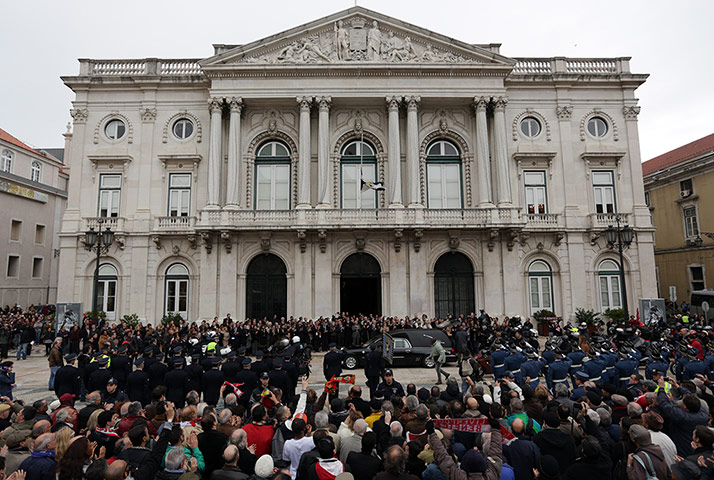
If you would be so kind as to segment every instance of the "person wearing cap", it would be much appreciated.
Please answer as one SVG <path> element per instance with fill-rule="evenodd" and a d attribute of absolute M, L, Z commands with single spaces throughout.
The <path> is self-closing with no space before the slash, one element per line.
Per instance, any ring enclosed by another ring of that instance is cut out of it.
<path fill-rule="evenodd" d="M 501 378 L 506 371 L 505 362 L 506 357 L 508 357 L 509 353 L 505 348 L 501 342 L 497 343 L 498 347 L 496 350 L 492 351 L 490 360 L 491 362 L 491 372 L 494 376 L 494 378 Z"/>
<path fill-rule="evenodd" d="M 32 433 L 32 429 L 34 425 L 35 421 L 36 410 L 30 406 L 26 406 L 17 413 L 14 421 L 11 426 L 0 432 L 0 447 L 7 445 L 10 448 L 14 448 L 27 439 Z"/>
<path fill-rule="evenodd" d="M 109 368 L 112 373 L 112 376 L 117 379 L 120 390 L 124 391 L 126 388 L 127 376 L 132 372 L 131 361 L 126 354 L 128 350 L 128 346 L 125 344 L 118 347 L 116 354 L 112 357 L 110 366 Z"/>
<path fill-rule="evenodd" d="M 518 385 L 522 385 L 522 375 L 521 368 L 523 363 L 527 360 L 526 356 L 522 352 L 522 350 L 518 345 L 512 344 L 509 351 L 510 351 L 509 355 L 504 360 L 504 365 L 507 371 L 510 371 Z"/>
<path fill-rule="evenodd" d="M 55 393 L 59 399 L 64 393 L 79 393 L 81 388 L 81 379 L 79 369 L 73 365 L 78 357 L 75 353 L 71 353 L 65 356 L 65 365 L 56 371 L 54 382 Z"/>
<path fill-rule="evenodd" d="M 270 377 L 269 372 L 262 372 L 259 376 L 259 380 L 260 384 L 255 388 L 253 390 L 250 396 L 250 403 L 257 403 L 261 402 L 262 397 L 262 393 L 267 389 L 269 389 Z"/>
<path fill-rule="evenodd" d="M 188 375 L 184 368 L 184 359 L 181 357 L 174 357 L 172 360 L 174 368 L 167 373 L 164 380 L 164 383 L 167 389 L 166 394 L 166 399 L 174 403 L 175 406 L 183 409 L 185 402 Z"/>
<path fill-rule="evenodd" d="M 12 389 L 16 386 L 15 381 L 15 373 L 11 370 L 13 370 L 13 362 L 8 360 L 1 362 L 0 365 L 0 397 L 7 397 L 12 400 L 13 398 Z"/>
<path fill-rule="evenodd" d="M 122 391 L 118 387 L 118 380 L 112 377 L 108 381 L 105 388 L 102 392 L 102 400 L 105 405 L 114 405 L 120 402 L 127 401 L 129 400 L 128 396 Z"/>
<path fill-rule="evenodd" d="M 270 371 L 268 363 L 264 358 L 264 354 L 263 350 L 257 350 L 256 355 L 255 353 L 256 360 L 251 366 L 251 370 L 255 372 L 259 377 L 261 373 Z"/>
<path fill-rule="evenodd" d="M 108 359 L 101 355 L 95 362 L 98 366 L 96 370 L 91 373 L 87 387 L 88 391 L 104 391 L 109 380 L 112 378 L 111 373 L 107 368 Z"/>
<path fill-rule="evenodd" d="M 574 401 L 578 401 L 582 397 L 586 396 L 585 383 L 586 381 L 587 383 L 590 379 L 589 375 L 584 371 L 580 370 L 575 373 L 574 377 L 575 387 L 572 392 L 570 400 Z"/>
<path fill-rule="evenodd" d="M 665 378 L 664 376 L 665 372 L 661 370 L 657 369 L 652 369 L 652 381 L 658 384 L 654 391 L 655 393 L 659 393 L 660 387 L 664 389 L 665 393 L 669 394 L 671 390 L 672 386 L 669 382 L 665 379 L 663 388 L 659 386 L 659 380 Z"/>
<path fill-rule="evenodd" d="M 632 374 L 636 374 L 638 371 L 639 362 L 629 355 L 624 352 L 620 352 L 619 359 L 615 364 L 616 380 L 615 384 L 621 388 L 628 388 L 629 379 Z"/>
<path fill-rule="evenodd" d="M 155 359 L 149 366 L 145 366 L 146 371 L 149 377 L 150 389 L 152 390 L 158 386 L 164 385 L 165 376 L 168 371 L 168 367 L 163 361 L 164 355 L 161 351 L 155 354 Z"/>
<path fill-rule="evenodd" d="M 628 454 L 627 465 L 628 480 L 643 480 L 649 476 L 653 476 L 659 479 L 666 479 L 671 477 L 671 472 L 669 467 L 665 461 L 663 452 L 659 446 L 652 444 L 650 434 L 647 429 L 642 426 L 635 424 L 630 427 L 629 432 L 630 438 L 637 447 L 634 453 Z"/>
<path fill-rule="evenodd" d="M 402 384 L 395 380 L 393 372 L 391 369 L 384 369 L 383 382 L 381 382 L 377 388 L 376 397 L 386 399 L 391 399 L 392 395 L 396 395 L 400 397 L 405 397 L 405 392 Z"/>
<path fill-rule="evenodd" d="M 232 383 L 236 383 L 236 376 L 238 372 L 242 370 L 242 359 L 245 357 L 241 357 L 240 362 L 238 362 L 236 352 L 234 351 L 229 351 L 225 356 L 226 360 L 221 366 L 221 371 L 223 372 L 225 380 Z"/>
<path fill-rule="evenodd" d="M 342 375 L 342 368 L 343 354 L 337 350 L 337 343 L 329 343 L 329 351 L 325 354 L 323 362 L 323 372 L 326 381 L 330 381 L 332 377 L 336 377 Z"/>
<path fill-rule="evenodd" d="M 656 348 L 652 348 L 646 365 L 645 372 L 645 378 L 649 380 L 653 380 L 653 372 L 656 370 L 662 371 L 661 372 L 666 375 L 669 365 L 662 353 L 661 349 L 658 347 Z"/>
<path fill-rule="evenodd" d="M 251 368 L 251 362 L 250 358 L 244 357 L 242 361 L 242 370 L 236 373 L 234 383 L 240 383 L 244 384 L 240 388 L 243 394 L 238 397 L 238 403 L 247 406 L 250 401 L 251 392 L 258 386 L 258 376 Z"/>
<path fill-rule="evenodd" d="M 144 405 L 148 404 L 150 400 L 149 395 L 149 378 L 144 369 L 145 358 L 139 357 L 134 361 L 135 369 L 127 377 L 127 387 L 126 392 L 131 402 L 132 401 L 137 401 Z"/>
<path fill-rule="evenodd" d="M 549 389 L 553 390 L 555 384 L 564 384 L 568 389 L 570 388 L 567 377 L 572 364 L 572 360 L 566 357 L 558 350 L 554 355 L 555 360 L 549 364 L 546 370 L 546 383 Z"/>
<path fill-rule="evenodd" d="M 213 406 L 217 405 L 220 394 L 220 390 L 225 380 L 223 373 L 219 370 L 220 362 L 220 357 L 212 357 L 211 366 L 212 368 L 204 373 L 202 380 L 202 384 L 203 398 L 206 403 Z"/>
<path fill-rule="evenodd" d="M 370 352 L 366 355 L 364 363 L 364 370 L 367 380 L 366 384 L 370 392 L 370 400 L 375 398 L 376 389 L 379 383 L 379 379 L 384 369 L 384 359 L 382 355 L 382 352 L 377 350 L 379 342 L 373 342 L 370 346 Z"/>
<path fill-rule="evenodd" d="M 200 395 L 202 392 L 201 382 L 204 370 L 200 362 L 200 354 L 195 353 L 191 355 L 191 362 L 185 369 L 188 375 L 187 386 L 187 391 L 196 391 Z"/>

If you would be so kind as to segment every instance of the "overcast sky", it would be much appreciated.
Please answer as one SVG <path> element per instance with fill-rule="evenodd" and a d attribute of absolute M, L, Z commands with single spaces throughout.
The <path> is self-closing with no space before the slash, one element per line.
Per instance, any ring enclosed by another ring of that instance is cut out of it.
<path fill-rule="evenodd" d="M 714 52 L 714 30 L 710 25 L 714 14 L 714 1 L 616 0 L 558 1 L 394 0 L 358 0 L 359 5 L 468 43 L 502 43 L 501 53 L 508 56 L 632 57 L 631 66 L 633 73 L 650 73 L 650 79 L 636 92 L 642 108 L 639 118 L 641 148 L 643 161 L 714 132 L 710 109 L 714 104 Z M 245 44 L 353 6 L 355 0 L 187 1 L 132 0 L 114 1 L 96 0 L 34 1 L 6 0 L 2 2 L 3 27 L 0 31 L 0 127 L 35 147 L 61 147 L 73 95 L 58 77 L 78 74 L 78 58 L 199 58 L 213 55 L 212 43 Z"/>

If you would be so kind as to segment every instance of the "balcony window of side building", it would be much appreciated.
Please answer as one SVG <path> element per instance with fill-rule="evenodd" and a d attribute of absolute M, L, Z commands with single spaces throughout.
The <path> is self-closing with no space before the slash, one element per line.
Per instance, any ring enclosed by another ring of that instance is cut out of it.
<path fill-rule="evenodd" d="M 190 207 L 191 181 L 191 174 L 171 174 L 169 180 L 168 215 L 174 217 L 185 217 L 189 215 Z"/>
<path fill-rule="evenodd" d="M 269 141 L 260 147 L 256 156 L 255 175 L 255 210 L 290 210 L 290 178 L 291 174 L 290 151 L 286 145 L 277 141 Z"/>
<path fill-rule="evenodd" d="M 34 182 L 40 182 L 41 174 L 41 166 L 40 162 L 36 161 L 33 161 L 31 167 L 31 180 Z"/>
<path fill-rule="evenodd" d="M 188 319 L 189 282 L 189 274 L 188 270 L 183 264 L 175 263 L 170 266 L 166 271 L 165 280 L 165 314 L 173 313 L 178 314 L 184 319 Z"/>
<path fill-rule="evenodd" d="M 552 286 L 552 270 L 549 264 L 541 260 L 536 260 L 531 263 L 528 270 L 529 282 L 529 292 L 530 298 L 531 314 L 544 309 L 553 311 Z"/>
<path fill-rule="evenodd" d="M 5 149 L 2 153 L 0 165 L 0 169 L 5 172 L 12 173 L 12 166 L 14 157 L 14 153 L 12 151 Z"/>
<path fill-rule="evenodd" d="M 456 209 L 463 208 L 462 201 L 461 162 L 460 152 L 454 144 L 445 140 L 437 140 L 427 147 L 427 176 L 428 208 L 441 209 Z"/>
<path fill-rule="evenodd" d="M 608 259 L 601 262 L 598 267 L 598 274 L 602 312 L 608 309 L 617 309 L 622 308 L 619 263 Z"/>
<path fill-rule="evenodd" d="M 690 206 L 683 208 L 683 212 L 685 231 L 685 238 L 688 239 L 696 237 L 699 233 L 697 214 L 697 210 L 695 206 Z"/>
<path fill-rule="evenodd" d="M 105 312 L 107 320 L 116 320 L 116 311 L 117 289 L 118 277 L 116 268 L 110 264 L 101 264 L 99 268 L 97 288 L 97 309 Z"/>
<path fill-rule="evenodd" d="M 102 174 L 100 177 L 98 212 L 98 217 L 112 217 L 114 218 L 119 216 L 119 212 L 121 193 L 121 186 L 122 178 L 121 174 Z"/>
<path fill-rule="evenodd" d="M 593 188 L 595 207 L 596 213 L 616 213 L 615 191 L 613 172 L 611 171 L 594 171 L 592 174 Z"/>
<path fill-rule="evenodd" d="M 370 209 L 376 208 L 376 191 L 370 188 L 362 188 L 362 182 L 376 182 L 376 157 L 374 148 L 369 144 L 358 139 L 347 143 L 342 150 L 341 159 L 341 176 L 342 208 L 349 209 L 361 208 Z"/>
<path fill-rule="evenodd" d="M 525 171 L 523 175 L 524 177 L 526 202 L 527 214 L 542 214 L 547 213 L 547 196 L 545 175 L 545 171 Z"/>

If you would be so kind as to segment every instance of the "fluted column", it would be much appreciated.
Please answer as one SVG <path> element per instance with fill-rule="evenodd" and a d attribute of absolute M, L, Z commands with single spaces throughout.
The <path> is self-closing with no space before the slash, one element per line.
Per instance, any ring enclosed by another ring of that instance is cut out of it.
<path fill-rule="evenodd" d="M 319 97 L 318 133 L 318 207 L 329 208 L 331 204 L 330 199 L 330 181 L 331 177 L 330 172 L 329 149 L 329 110 L 331 101 L 331 97 L 327 96 Z"/>
<path fill-rule="evenodd" d="M 474 100 L 474 107 L 476 118 L 476 143 L 478 178 L 479 200 L 479 207 L 486 207 L 492 205 L 491 181 L 488 136 L 488 128 L 486 111 L 488 102 L 484 97 L 476 97 Z"/>
<path fill-rule="evenodd" d="M 419 156 L 418 133 L 418 116 L 417 114 L 418 104 L 421 100 L 419 96 L 412 96 L 407 98 L 407 117 L 406 162 L 406 172 L 408 180 L 409 190 L 408 194 L 409 204 L 411 208 L 422 206 L 420 200 L 419 177 Z"/>
<path fill-rule="evenodd" d="M 310 197 L 310 136 L 310 110 L 312 101 L 311 97 L 304 96 L 296 98 L 300 109 L 299 132 L 298 163 L 298 203 L 297 208 L 311 208 Z"/>
<path fill-rule="evenodd" d="M 386 99 L 388 106 L 388 127 L 389 137 L 388 160 L 389 181 L 388 192 L 390 200 L 389 207 L 402 207 L 401 183 L 400 152 L 399 110 L 400 97 L 394 96 L 388 96 Z"/>
<path fill-rule="evenodd" d="M 497 201 L 499 206 L 504 205 L 509 205 L 512 203 L 507 152 L 507 142 L 505 116 L 505 109 L 507 102 L 506 97 L 499 97 L 495 100 L 494 115 L 495 161 L 497 194 Z"/>
<path fill-rule="evenodd" d="M 228 152 L 226 204 L 226 208 L 231 209 L 237 208 L 240 204 L 240 174 L 241 168 L 240 164 L 241 140 L 241 113 L 243 105 L 241 97 L 232 97 L 229 103 L 230 110 L 229 129 Z"/>
<path fill-rule="evenodd" d="M 221 166 L 221 147 L 222 125 L 222 107 L 223 99 L 215 97 L 209 99 L 210 118 L 210 136 L 208 166 L 208 199 L 206 209 L 215 209 L 219 208 L 220 196 L 220 187 L 219 183 Z"/>

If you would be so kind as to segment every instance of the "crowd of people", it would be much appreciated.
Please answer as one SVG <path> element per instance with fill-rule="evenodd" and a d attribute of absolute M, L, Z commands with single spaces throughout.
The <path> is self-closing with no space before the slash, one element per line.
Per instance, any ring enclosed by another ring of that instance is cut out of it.
<path fill-rule="evenodd" d="M 553 325 L 548 340 L 539 342 L 531 320 L 518 317 L 495 319 L 484 313 L 447 319 L 334 316 L 313 321 L 297 318 L 235 321 L 229 317 L 211 322 L 124 326 L 87 322 L 49 340 L 50 398 L 29 404 L 14 398 L 14 361 L 0 362 L 0 473 L 12 479 L 141 479 L 336 480 L 619 479 L 708 479 L 714 477 L 714 431 L 709 427 L 714 406 L 714 332 L 694 315 L 675 325 L 603 322 L 594 329 L 583 325 Z M 444 346 L 436 339 L 431 342 L 437 378 L 433 385 L 401 384 L 375 343 L 361 361 L 367 381 L 363 386 L 344 370 L 342 347 L 358 345 L 384 331 L 400 328 L 443 329 L 459 358 L 456 365 L 444 365 Z M 10 328 L 16 321 L 34 326 L 47 311 L 3 311 L 0 323 Z M 323 360 L 324 389 L 308 379 L 309 350 L 327 350 Z"/>

